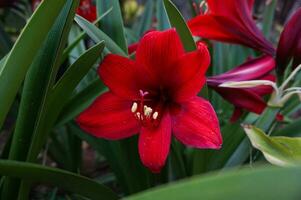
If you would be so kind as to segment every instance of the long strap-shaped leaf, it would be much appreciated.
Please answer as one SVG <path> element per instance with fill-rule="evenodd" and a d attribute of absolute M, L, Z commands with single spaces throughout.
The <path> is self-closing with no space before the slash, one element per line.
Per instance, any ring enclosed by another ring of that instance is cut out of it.
<path fill-rule="evenodd" d="M 87 32 L 87 33 L 91 38 L 95 42 L 99 42 L 103 40 L 105 41 L 106 46 L 112 53 L 121 55 L 122 56 L 127 56 L 127 54 L 107 35 L 93 24 L 88 21 L 82 17 L 77 15 L 75 19 L 75 20 L 82 29 Z"/>
<path fill-rule="evenodd" d="M 97 7 L 97 12 L 98 16 L 100 16 L 109 9 L 113 7 L 113 12 L 111 12 L 102 19 L 100 26 L 101 29 L 114 40 L 119 47 L 127 54 L 128 50 L 127 49 L 127 44 L 124 31 L 124 26 L 121 12 L 119 0 L 98 0 L 96 1 Z"/>
<path fill-rule="evenodd" d="M 175 27 L 179 35 L 186 50 L 187 51 L 193 51 L 196 49 L 196 45 L 194 41 L 191 33 L 183 17 L 179 11 L 173 3 L 169 0 L 163 0 L 164 4 L 169 20 L 170 24 L 174 27 Z"/>
<path fill-rule="evenodd" d="M 0 72 L 0 97 L 1 101 L 0 108 L 0 127 L 1 127 L 18 90 L 23 80 L 28 69 L 42 44 L 55 21 L 58 15 L 66 1 L 64 0 L 44 0 L 35 13 L 31 18 L 22 32 L 20 36 L 16 42 L 7 59 L 4 66 Z"/>
<path fill-rule="evenodd" d="M 54 168 L 47 167 L 39 165 L 22 162 L 5 160 L 0 160 L 0 175 L 10 176 L 19 178 L 35 182 L 42 183 L 51 184 L 65 189 L 71 192 L 85 196 L 94 200 L 113 200 L 118 199 L 117 195 L 105 186 L 98 183 L 90 179 L 67 171 Z"/>
<path fill-rule="evenodd" d="M 127 200 L 154 200 L 152 199 L 161 200 L 171 199 L 178 200 L 197 200 L 201 199 L 208 200 L 271 200 L 279 199 L 292 200 L 300 199 L 301 175 L 301 168 L 299 167 L 285 168 L 265 167 L 254 169 L 246 169 L 238 171 L 236 170 L 221 174 L 217 173 L 209 175 L 197 177 L 151 190 L 124 199 Z"/>

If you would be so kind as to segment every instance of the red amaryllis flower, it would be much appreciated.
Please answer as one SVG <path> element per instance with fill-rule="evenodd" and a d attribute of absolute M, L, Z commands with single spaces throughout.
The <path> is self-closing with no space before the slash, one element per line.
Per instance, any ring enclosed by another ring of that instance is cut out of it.
<path fill-rule="evenodd" d="M 277 54 L 276 58 L 277 64 L 277 70 L 281 73 L 283 73 L 286 67 L 292 58 L 293 58 L 293 68 L 297 67 L 301 62 L 301 8 L 299 8 L 285 26 L 280 38 L 277 50 Z"/>
<path fill-rule="evenodd" d="M 209 39 L 233 43 L 240 44 L 256 49 L 269 55 L 275 55 L 275 50 L 270 42 L 265 39 L 263 35 L 257 27 L 252 17 L 252 11 L 254 0 L 226 0 L 222 1 L 218 0 L 207 0 L 208 8 L 208 12 L 204 15 L 200 15 L 188 21 L 189 27 L 194 35 Z"/>
<path fill-rule="evenodd" d="M 153 172 L 159 172 L 164 165 L 169 151 L 172 133 L 180 141 L 186 145 L 198 148 L 220 149 L 222 142 L 218 121 L 214 110 L 209 102 L 197 95 L 205 82 L 205 73 L 210 63 L 210 57 L 206 46 L 201 46 L 194 52 L 185 53 L 179 37 L 174 28 L 163 32 L 153 31 L 145 35 L 139 43 L 136 53 L 136 59 L 132 60 L 116 55 L 109 54 L 104 59 L 98 70 L 100 77 L 110 90 L 97 98 L 95 102 L 76 119 L 82 129 L 94 136 L 112 140 L 125 138 L 139 133 L 139 153 L 143 164 Z"/>
<path fill-rule="evenodd" d="M 236 107 L 230 121 L 234 122 L 239 118 L 242 113 L 243 109 L 259 114 L 264 110 L 266 106 L 266 102 L 262 98 L 264 95 L 272 93 L 272 88 L 269 86 L 261 86 L 253 88 L 248 88 L 246 89 L 236 88 L 220 87 L 218 86 L 224 83 L 234 81 L 262 80 L 268 80 L 275 81 L 275 77 L 269 73 L 275 68 L 275 62 L 273 58 L 269 56 L 264 56 L 259 58 L 250 60 L 239 66 L 223 74 L 211 77 L 208 77 L 207 82 L 208 86 L 215 90 L 218 93 L 226 100 L 233 104 Z"/>
<path fill-rule="evenodd" d="M 96 8 L 96 7 L 97 6 L 93 5 L 92 0 L 81 0 L 80 3 L 80 4 L 77 10 L 77 14 L 81 16 L 91 22 L 95 21 L 97 17 Z"/>

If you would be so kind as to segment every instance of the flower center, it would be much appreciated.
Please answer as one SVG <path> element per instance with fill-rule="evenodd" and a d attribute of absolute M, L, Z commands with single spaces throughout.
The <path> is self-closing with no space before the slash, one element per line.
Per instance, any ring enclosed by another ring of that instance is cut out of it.
<path fill-rule="evenodd" d="M 149 127 L 155 127 L 159 124 L 160 114 L 161 114 L 160 109 L 160 103 L 157 105 L 153 105 L 154 101 L 155 100 L 146 98 L 149 93 L 149 92 L 140 90 L 139 92 L 140 94 L 140 99 L 132 103 L 131 112 L 134 114 L 135 118 L 139 121 L 142 126 Z"/>

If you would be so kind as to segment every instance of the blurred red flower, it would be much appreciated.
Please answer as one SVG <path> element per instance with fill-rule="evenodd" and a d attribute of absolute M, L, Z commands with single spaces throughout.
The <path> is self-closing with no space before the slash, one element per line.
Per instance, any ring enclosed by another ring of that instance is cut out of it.
<path fill-rule="evenodd" d="M 272 88 L 269 86 L 260 86 L 253 88 L 248 88 L 246 89 L 236 88 L 220 87 L 218 86 L 224 83 L 234 81 L 262 80 L 275 81 L 275 76 L 269 74 L 275 69 L 275 62 L 272 56 L 264 56 L 254 59 L 249 60 L 241 65 L 223 74 L 210 77 L 208 77 L 207 82 L 208 86 L 215 90 L 218 93 L 226 100 L 233 104 L 236 107 L 230 121 L 235 122 L 241 115 L 243 109 L 259 114 L 261 114 L 267 105 L 266 104 L 262 97 L 273 92 Z"/>
<path fill-rule="evenodd" d="M 95 21 L 97 17 L 96 8 L 96 7 L 97 6 L 93 5 L 92 0 L 81 0 L 80 3 L 79 7 L 77 9 L 77 14 L 81 16 L 91 22 Z M 32 0 L 32 7 L 34 11 L 38 6 L 42 0 Z"/>
<path fill-rule="evenodd" d="M 265 53 L 269 55 L 275 55 L 275 50 L 271 43 L 265 39 L 263 35 L 257 27 L 252 17 L 252 9 L 254 4 L 254 0 L 226 0 L 222 1 L 218 0 L 207 0 L 208 7 L 208 11 L 204 15 L 202 14 L 188 21 L 189 27 L 194 35 L 209 39 L 232 43 L 241 44 L 247 46 Z"/>
<path fill-rule="evenodd" d="M 145 35 L 138 44 L 135 60 L 111 54 L 107 55 L 100 66 L 98 71 L 101 78 L 110 90 L 96 99 L 92 105 L 77 118 L 77 122 L 82 129 L 94 136 L 113 140 L 125 138 L 139 133 L 139 152 L 142 163 L 154 173 L 159 172 L 164 165 L 169 152 L 172 134 L 180 141 L 186 145 L 198 148 L 220 149 L 222 142 L 218 120 L 213 108 L 209 102 L 197 95 L 205 83 L 205 74 L 210 62 L 210 55 L 205 45 L 199 45 L 197 51 L 186 53 L 174 28 L 166 31 L 153 31 Z"/>
<path fill-rule="evenodd" d="M 276 58 L 277 64 L 277 69 L 279 73 L 283 73 L 285 70 L 291 59 L 293 58 L 293 69 L 298 66 L 301 62 L 301 8 L 299 8 L 294 14 L 285 26 L 280 38 L 279 43 L 277 49 L 277 54 Z"/>
<path fill-rule="evenodd" d="M 91 22 L 94 22 L 97 18 L 96 6 L 94 4 L 93 6 L 92 0 L 81 0 L 80 3 L 79 7 L 77 9 L 77 14 L 81 16 Z"/>

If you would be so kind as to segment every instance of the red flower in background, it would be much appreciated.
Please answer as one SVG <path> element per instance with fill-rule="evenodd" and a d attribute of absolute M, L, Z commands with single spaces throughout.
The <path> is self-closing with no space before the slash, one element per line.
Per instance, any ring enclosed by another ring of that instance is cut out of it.
<path fill-rule="evenodd" d="M 77 9 L 77 14 L 81 16 L 91 22 L 95 21 L 97 17 L 96 8 L 96 7 L 97 6 L 93 5 L 92 0 L 81 0 L 80 3 L 79 7 Z M 32 0 L 32 9 L 35 10 L 38 6 L 42 0 Z"/>
<path fill-rule="evenodd" d="M 208 7 L 209 9 L 207 13 L 203 15 L 200 15 L 192 19 L 188 22 L 189 27 L 194 35 L 209 39 L 232 43 L 241 44 L 247 46 L 265 53 L 269 55 L 275 55 L 275 50 L 270 42 L 265 39 L 263 35 L 257 27 L 254 20 L 252 18 L 252 11 L 254 0 L 226 0 L 222 1 L 218 0 L 207 0 Z"/>
<path fill-rule="evenodd" d="M 277 64 L 277 68 L 281 74 L 284 72 L 286 67 L 292 58 L 293 58 L 293 68 L 297 67 L 301 62 L 301 8 L 299 8 L 291 18 L 285 26 L 280 38 L 277 50 L 277 54 L 276 58 Z"/>
<path fill-rule="evenodd" d="M 11 6 L 18 0 L 0 0 L 0 7 L 4 7 Z"/>
<path fill-rule="evenodd" d="M 98 71 L 101 78 L 110 90 L 96 99 L 94 103 L 77 118 L 77 122 L 83 130 L 97 137 L 108 139 L 122 139 L 139 133 L 139 153 L 143 164 L 154 172 L 159 172 L 164 165 L 169 152 L 172 134 L 181 142 L 192 147 L 201 148 L 220 149 L 222 142 L 218 120 L 214 110 L 209 102 L 197 95 L 205 82 L 205 74 L 210 62 L 210 56 L 206 47 L 202 45 L 194 52 L 186 53 L 174 28 L 163 32 L 153 31 L 145 35 L 139 43 L 136 53 L 136 59 L 132 60 L 116 55 L 109 54 L 104 59 Z"/>
<path fill-rule="evenodd" d="M 215 76 L 208 77 L 207 82 L 208 86 L 215 90 L 218 93 L 226 100 L 233 104 L 236 107 L 230 121 L 235 122 L 241 115 L 243 109 L 259 114 L 264 110 L 266 106 L 266 102 L 261 98 L 265 95 L 272 93 L 273 89 L 269 86 L 259 86 L 259 87 L 244 89 L 238 88 L 218 87 L 223 83 L 234 81 L 262 80 L 266 80 L 275 81 L 275 77 L 269 73 L 274 70 L 275 66 L 275 62 L 273 58 L 269 56 L 265 56 L 250 60 L 239 66 L 223 74 Z"/>
<path fill-rule="evenodd" d="M 97 6 L 93 5 L 92 0 L 81 0 L 80 3 L 80 4 L 77 10 L 77 14 L 81 16 L 91 22 L 94 22 L 96 19 L 97 18 L 96 7 Z"/>

